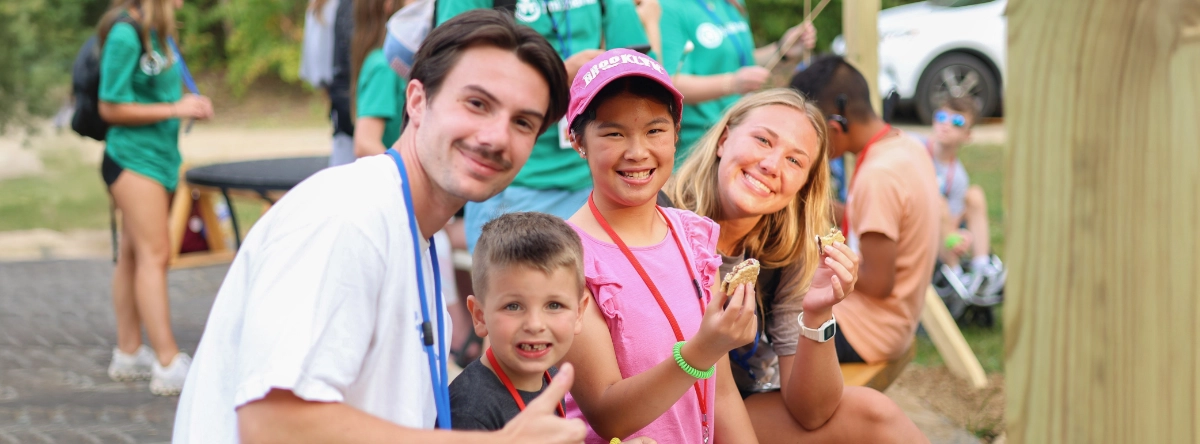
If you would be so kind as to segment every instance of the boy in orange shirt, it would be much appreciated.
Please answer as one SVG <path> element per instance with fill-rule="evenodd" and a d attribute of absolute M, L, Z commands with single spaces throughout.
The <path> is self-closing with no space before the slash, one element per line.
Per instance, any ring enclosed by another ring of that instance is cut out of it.
<path fill-rule="evenodd" d="M 841 57 L 827 57 L 818 60 L 792 78 L 791 86 L 814 100 L 827 118 L 832 159 L 850 151 L 856 155 L 855 176 L 851 179 L 843 229 L 849 240 L 848 245 L 861 255 L 860 275 L 854 291 L 833 308 L 839 327 L 835 338 L 839 361 L 873 363 L 899 358 L 911 346 L 937 254 L 939 217 L 943 210 L 937 188 L 936 176 L 929 154 L 920 142 L 886 123 L 873 111 L 865 78 Z"/>

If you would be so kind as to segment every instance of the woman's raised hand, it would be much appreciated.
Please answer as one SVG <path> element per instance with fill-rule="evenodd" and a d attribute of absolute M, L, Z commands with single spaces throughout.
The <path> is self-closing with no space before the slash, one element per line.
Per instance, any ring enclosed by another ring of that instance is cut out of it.
<path fill-rule="evenodd" d="M 837 242 L 824 248 L 821 257 L 821 263 L 814 275 L 810 290 L 805 296 L 803 302 L 803 308 L 805 312 L 821 311 L 830 308 L 840 302 L 853 290 L 858 277 L 860 259 L 858 255 L 842 242 Z"/>

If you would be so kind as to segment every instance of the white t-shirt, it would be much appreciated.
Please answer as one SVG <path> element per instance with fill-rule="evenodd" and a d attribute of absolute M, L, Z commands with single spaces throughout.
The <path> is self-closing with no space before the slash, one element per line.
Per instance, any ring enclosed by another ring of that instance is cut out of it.
<path fill-rule="evenodd" d="M 273 388 L 286 389 L 309 401 L 341 402 L 396 424 L 417 428 L 433 428 L 437 416 L 428 362 L 421 338 L 421 311 L 410 231 L 398 171 L 391 157 L 381 154 L 346 165 L 323 170 L 296 186 L 254 225 L 237 255 L 219 291 L 179 401 L 173 443 L 230 443 L 238 441 L 236 408 L 263 397 Z M 427 240 L 420 241 L 430 317 L 436 328 L 438 310 L 442 310 L 444 338 L 450 338 L 449 317 L 444 307 L 435 306 L 433 274 Z"/>

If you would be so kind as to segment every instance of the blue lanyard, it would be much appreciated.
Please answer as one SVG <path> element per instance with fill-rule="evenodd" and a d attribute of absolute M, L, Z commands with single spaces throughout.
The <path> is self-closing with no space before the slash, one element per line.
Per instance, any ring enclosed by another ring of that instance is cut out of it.
<path fill-rule="evenodd" d="M 394 160 L 402 180 L 402 187 L 412 239 L 415 264 L 423 321 L 421 325 L 422 339 L 428 360 L 438 416 L 437 421 L 438 428 L 447 430 L 451 428 L 451 421 L 447 371 L 447 361 L 444 337 L 443 301 L 438 261 L 435 242 L 430 238 L 429 244 L 435 284 L 435 298 L 438 309 L 436 341 L 439 353 L 434 352 L 434 329 L 430 321 L 417 224 L 413 206 L 411 189 L 403 159 L 395 149 L 388 149 L 387 152 Z"/>
<path fill-rule="evenodd" d="M 741 66 L 749 66 L 746 52 L 739 37 L 734 33 L 729 32 L 724 21 L 718 16 L 710 5 L 704 0 L 696 0 L 703 10 L 704 9 L 712 20 L 720 27 L 723 34 L 729 36 L 735 46 Z"/>
<path fill-rule="evenodd" d="M 568 43 L 571 32 L 570 27 L 569 13 L 570 7 L 570 0 L 561 0 L 564 7 L 563 12 L 563 18 L 564 28 L 563 33 L 559 31 L 558 25 L 550 10 L 547 0 L 543 0 L 542 3 L 546 13 L 547 17 L 550 21 L 553 34 L 557 37 L 560 45 L 560 52 L 564 60 L 571 56 L 571 50 Z"/>

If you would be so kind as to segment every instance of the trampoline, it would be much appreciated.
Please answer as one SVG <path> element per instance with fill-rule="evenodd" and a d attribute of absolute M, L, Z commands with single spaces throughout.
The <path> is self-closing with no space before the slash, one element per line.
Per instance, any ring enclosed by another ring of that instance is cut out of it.
<path fill-rule="evenodd" d="M 318 171 L 327 167 L 329 160 L 328 156 L 267 159 L 214 164 L 187 170 L 186 179 L 188 183 L 195 186 L 215 188 L 220 191 L 232 213 L 232 203 L 229 192 L 249 192 L 255 194 L 271 204 L 275 203 L 270 193 L 286 192 L 302 181 Z M 231 216 L 236 247 L 240 248 L 241 236 L 237 218 Z"/>

